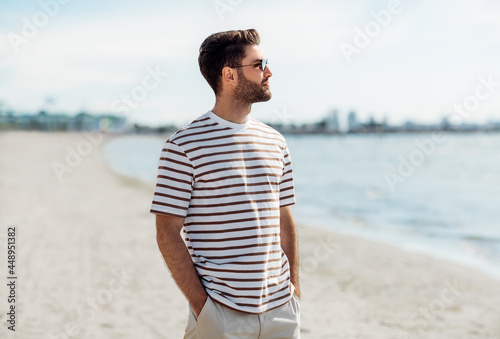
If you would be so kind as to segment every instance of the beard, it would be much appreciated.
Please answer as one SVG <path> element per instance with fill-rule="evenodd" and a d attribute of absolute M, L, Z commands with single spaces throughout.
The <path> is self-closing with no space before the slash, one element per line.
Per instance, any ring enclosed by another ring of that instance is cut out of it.
<path fill-rule="evenodd" d="M 262 85 L 269 79 L 264 79 L 262 84 L 258 84 L 249 80 L 244 76 L 243 72 L 238 68 L 238 84 L 235 90 L 234 95 L 234 99 L 241 102 L 251 104 L 258 102 L 263 102 L 268 101 L 272 98 L 272 94 L 269 88 Z"/>

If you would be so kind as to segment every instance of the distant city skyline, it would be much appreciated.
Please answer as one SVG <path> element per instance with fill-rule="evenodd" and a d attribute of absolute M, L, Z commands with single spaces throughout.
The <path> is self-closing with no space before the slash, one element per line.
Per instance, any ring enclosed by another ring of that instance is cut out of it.
<path fill-rule="evenodd" d="M 273 121 L 263 121 L 284 134 L 326 134 L 330 135 L 341 134 L 359 134 L 374 133 L 378 134 L 393 133 L 405 133 L 454 132 L 465 133 L 500 132 L 500 120 L 490 122 L 483 124 L 460 122 L 453 123 L 449 117 L 445 117 L 440 121 L 429 124 L 416 123 L 409 120 L 399 125 L 390 124 L 386 119 L 379 121 L 372 117 L 365 121 L 359 120 L 355 111 L 350 111 L 347 117 L 347 121 L 342 122 L 336 109 L 318 121 L 306 123 L 297 123 L 283 120 Z M 149 134 L 153 133 L 166 134 L 174 133 L 182 126 L 177 126 L 172 122 L 165 124 L 153 126 L 146 126 L 133 121 L 128 121 L 121 115 L 104 114 L 98 115 L 81 112 L 73 116 L 62 114 L 50 114 L 42 110 L 37 114 L 16 114 L 12 111 L 4 112 L 0 110 L 0 131 L 17 130 L 56 132 L 60 131 L 67 132 L 91 131 L 124 134 Z"/>
<path fill-rule="evenodd" d="M 231 1 L 225 0 L 209 1 L 165 2 L 152 0 L 123 2 L 112 0 L 79 2 L 67 0 L 43 0 L 39 1 L 7 2 L 0 4 L 0 101 L 0 109 L 26 113 L 47 112 L 76 114 L 83 111 L 95 114 L 117 114 L 144 125 L 185 124 L 213 107 L 213 93 L 199 72 L 197 62 L 198 48 L 205 37 L 217 31 L 255 27 L 261 34 L 262 46 L 274 75 L 271 79 L 272 101 L 254 105 L 252 116 L 263 121 L 304 123 L 316 121 L 337 109 L 340 120 L 346 121 L 350 111 L 356 111 L 361 121 L 373 116 L 378 122 L 386 118 L 390 124 L 400 124 L 407 120 L 424 123 L 434 123 L 446 116 L 461 116 L 462 121 L 482 123 L 500 118 L 500 72 L 497 60 L 500 53 L 500 2 L 483 0 L 472 2 L 446 0 L 349 2 L 343 1 Z"/>

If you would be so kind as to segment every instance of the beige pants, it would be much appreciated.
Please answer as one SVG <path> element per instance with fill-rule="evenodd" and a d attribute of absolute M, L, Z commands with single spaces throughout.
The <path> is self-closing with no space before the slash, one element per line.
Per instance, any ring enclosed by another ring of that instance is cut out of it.
<path fill-rule="evenodd" d="M 287 303 L 279 307 L 260 314 L 251 314 L 235 311 L 219 303 L 214 301 L 209 296 L 198 318 L 190 305 L 189 312 L 188 323 L 185 334 L 184 339 L 262 339 L 266 338 L 296 339 L 300 339 L 300 307 L 298 297 L 294 294 L 293 298 Z"/>

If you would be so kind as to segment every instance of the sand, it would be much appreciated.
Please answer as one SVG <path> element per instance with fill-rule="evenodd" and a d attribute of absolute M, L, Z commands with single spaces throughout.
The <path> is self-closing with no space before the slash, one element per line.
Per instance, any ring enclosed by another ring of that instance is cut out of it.
<path fill-rule="evenodd" d="M 7 329 L 7 273 L 6 260 L 0 260 L 0 321 L 0 338 L 182 338 L 187 318 L 187 303 L 171 278 L 156 245 L 154 218 L 148 211 L 154 187 L 114 174 L 105 162 L 102 146 L 114 136 L 106 136 L 92 144 L 83 133 L 0 132 L 0 257 L 6 258 L 7 227 L 15 224 L 17 233 L 16 272 L 16 332 Z M 476 270 L 386 245 L 309 226 L 298 225 L 300 242 L 302 298 L 301 302 L 302 338 L 500 338 L 500 282 Z M 79 160 L 66 158 L 70 151 L 78 149 L 87 154 Z M 53 168 L 54 162 L 67 166 L 65 174 L 57 175 Z"/>

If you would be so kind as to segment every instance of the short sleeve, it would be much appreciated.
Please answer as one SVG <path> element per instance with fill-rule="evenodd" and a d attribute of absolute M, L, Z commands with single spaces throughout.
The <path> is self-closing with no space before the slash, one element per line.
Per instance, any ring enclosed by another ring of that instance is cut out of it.
<path fill-rule="evenodd" d="M 156 186 L 150 212 L 154 214 L 172 215 L 185 218 L 187 214 L 188 208 L 191 198 L 193 183 L 193 166 L 190 160 L 182 149 L 172 141 L 166 141 L 160 156 Z"/>
<path fill-rule="evenodd" d="M 283 151 L 283 156 L 284 162 L 283 173 L 279 183 L 280 197 L 280 207 L 282 207 L 295 204 L 295 195 L 293 175 L 291 159 L 290 154 L 288 148 L 285 143 L 285 148 Z"/>

